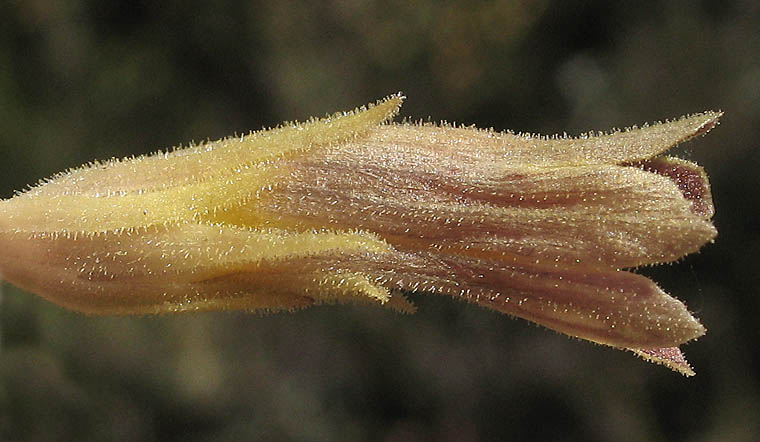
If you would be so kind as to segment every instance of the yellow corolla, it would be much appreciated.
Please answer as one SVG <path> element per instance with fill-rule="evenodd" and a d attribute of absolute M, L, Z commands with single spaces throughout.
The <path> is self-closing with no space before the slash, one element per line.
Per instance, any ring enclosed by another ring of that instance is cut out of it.
<path fill-rule="evenodd" d="M 149 156 L 95 163 L 63 173 L 0 204 L 0 273 L 5 280 L 66 307 L 92 314 L 138 314 L 210 310 L 290 310 L 324 302 L 367 301 L 411 312 L 403 292 L 445 294 L 526 319 L 572 336 L 628 350 L 687 374 L 693 374 L 677 346 L 704 334 L 705 330 L 683 305 L 645 277 L 621 269 L 676 260 L 712 240 L 717 233 L 710 220 L 713 209 L 707 177 L 697 164 L 659 154 L 716 126 L 720 113 L 707 112 L 664 123 L 605 134 L 551 138 L 443 125 L 389 123 L 404 99 L 396 94 L 367 108 Z"/>

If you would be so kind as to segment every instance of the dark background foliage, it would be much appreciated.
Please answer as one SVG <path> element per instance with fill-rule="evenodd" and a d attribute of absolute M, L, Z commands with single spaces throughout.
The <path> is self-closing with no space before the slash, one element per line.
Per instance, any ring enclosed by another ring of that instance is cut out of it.
<path fill-rule="evenodd" d="M 351 108 L 400 90 L 408 95 L 402 116 L 551 134 L 626 126 L 708 109 L 724 109 L 723 123 L 711 134 L 677 149 L 679 154 L 705 165 L 711 176 L 720 233 L 716 243 L 674 265 L 641 269 L 695 311 L 709 329 L 708 335 L 684 348 L 699 375 L 688 379 L 623 352 L 582 342 L 445 297 L 414 295 L 419 312 L 409 317 L 372 307 L 325 306 L 283 315 L 224 313 L 155 317 L 87 317 L 60 308 L 5 284 L 0 311 L 0 438 L 18 440 L 299 440 L 322 441 L 618 440 L 749 441 L 760 438 L 760 405 L 757 286 L 760 233 L 757 220 L 760 123 L 760 9 L 755 1 L 570 2 L 300 1 L 133 2 L 29 0 L 0 2 L 0 196 L 7 197 L 38 179 L 96 158 L 122 157 Z"/>

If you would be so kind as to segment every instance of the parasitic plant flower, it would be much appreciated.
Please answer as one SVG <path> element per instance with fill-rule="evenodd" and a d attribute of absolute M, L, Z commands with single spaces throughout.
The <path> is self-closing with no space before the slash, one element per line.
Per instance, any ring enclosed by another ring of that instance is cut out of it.
<path fill-rule="evenodd" d="M 711 197 L 706 174 L 695 163 L 660 155 L 673 146 L 712 129 L 722 114 L 711 111 L 664 123 L 605 134 L 550 138 L 434 124 L 387 123 L 397 112 L 404 97 L 395 94 L 367 108 L 149 156 L 93 163 L 58 175 L 0 204 L 0 271 L 4 279 L 66 307 L 91 314 L 141 314 L 211 310 L 290 310 L 326 302 L 370 302 L 412 312 L 403 292 L 445 294 L 537 323 L 574 337 L 628 350 L 688 375 L 693 373 L 677 346 L 702 335 L 706 331 L 681 302 L 663 292 L 652 280 L 622 269 L 677 260 L 715 238 Z"/>

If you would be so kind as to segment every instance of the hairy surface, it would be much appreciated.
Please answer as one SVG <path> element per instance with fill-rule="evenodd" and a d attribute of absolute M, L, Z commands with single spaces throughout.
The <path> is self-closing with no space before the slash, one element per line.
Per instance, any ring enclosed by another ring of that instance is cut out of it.
<path fill-rule="evenodd" d="M 366 108 L 164 153 L 92 164 L 60 174 L 0 204 L 0 272 L 4 279 L 66 307 L 92 314 L 136 314 L 231 309 L 280 311 L 333 301 L 372 302 L 412 312 L 402 293 L 418 291 L 453 296 L 587 340 L 629 350 L 686 374 L 694 374 L 677 346 L 702 335 L 706 331 L 681 302 L 667 294 L 648 278 L 621 269 L 672 261 L 697 250 L 716 236 L 709 184 L 702 168 L 688 161 L 659 155 L 673 146 L 711 130 L 721 113 L 707 112 L 649 126 L 575 138 L 534 136 L 444 125 L 387 123 L 398 111 L 404 97 L 395 95 Z"/>

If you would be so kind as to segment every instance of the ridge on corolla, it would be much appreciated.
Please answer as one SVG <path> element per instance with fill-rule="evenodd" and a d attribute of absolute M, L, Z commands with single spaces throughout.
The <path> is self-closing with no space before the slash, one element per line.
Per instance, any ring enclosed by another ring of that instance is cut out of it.
<path fill-rule="evenodd" d="M 623 269 L 673 261 L 693 252 L 715 237 L 712 200 L 706 173 L 695 163 L 662 155 L 667 150 L 717 126 L 720 112 L 705 112 L 662 123 L 575 138 L 534 136 L 450 125 L 391 123 L 404 98 L 398 94 L 353 111 L 148 156 L 92 163 L 57 175 L 0 203 L 0 273 L 5 280 L 70 309 L 92 314 L 132 314 L 239 309 L 272 311 L 296 309 L 325 302 L 370 302 L 408 312 L 414 309 L 404 298 L 405 291 L 447 295 L 534 322 L 574 337 L 628 350 L 685 374 L 694 374 L 677 346 L 705 334 L 705 329 L 680 301 L 662 291 L 653 281 Z"/>

